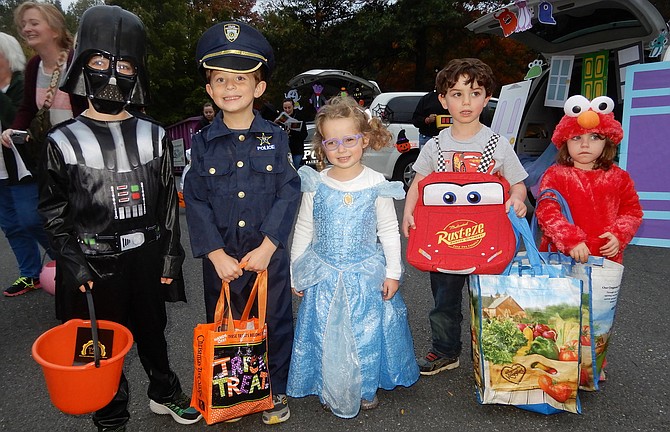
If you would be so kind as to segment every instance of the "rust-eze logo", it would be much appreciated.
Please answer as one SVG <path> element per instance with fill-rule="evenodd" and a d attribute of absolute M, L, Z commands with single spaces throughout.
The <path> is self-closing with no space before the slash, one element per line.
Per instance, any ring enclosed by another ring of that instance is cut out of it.
<path fill-rule="evenodd" d="M 436 234 L 438 238 L 438 244 L 444 244 L 454 249 L 470 249 L 478 246 L 486 235 L 485 227 L 484 223 L 478 223 L 472 220 L 460 219 L 448 224 L 443 231 L 438 231 Z"/>

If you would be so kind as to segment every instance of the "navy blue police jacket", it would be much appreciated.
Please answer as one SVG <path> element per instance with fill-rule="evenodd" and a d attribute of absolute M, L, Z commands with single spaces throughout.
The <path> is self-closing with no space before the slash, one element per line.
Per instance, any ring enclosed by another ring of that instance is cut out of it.
<path fill-rule="evenodd" d="M 193 136 L 191 147 L 191 166 L 184 180 L 184 196 L 192 250 L 194 257 L 203 259 L 208 253 L 221 248 L 229 255 L 239 260 L 250 251 L 258 247 L 266 235 L 285 253 L 300 199 L 300 179 L 291 161 L 287 134 L 278 126 L 262 118 L 256 111 L 255 117 L 248 131 L 231 130 L 223 122 L 220 112 L 212 123 Z"/>

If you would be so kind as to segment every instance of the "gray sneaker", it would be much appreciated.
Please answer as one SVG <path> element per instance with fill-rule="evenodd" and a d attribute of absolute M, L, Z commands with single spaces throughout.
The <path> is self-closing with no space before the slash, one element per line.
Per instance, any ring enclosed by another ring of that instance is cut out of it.
<path fill-rule="evenodd" d="M 417 363 L 419 367 L 420 374 L 428 376 L 433 375 L 445 370 L 450 370 L 459 367 L 459 360 L 457 357 L 453 358 L 449 357 L 441 356 L 433 352 L 429 352 L 425 357 L 418 360 Z"/>
<path fill-rule="evenodd" d="M 262 420 L 264 424 L 272 425 L 281 423 L 287 421 L 290 417 L 290 410 L 288 404 L 288 400 L 285 394 L 277 394 L 273 395 L 273 399 L 274 407 L 270 410 L 263 411 L 262 416 Z"/>

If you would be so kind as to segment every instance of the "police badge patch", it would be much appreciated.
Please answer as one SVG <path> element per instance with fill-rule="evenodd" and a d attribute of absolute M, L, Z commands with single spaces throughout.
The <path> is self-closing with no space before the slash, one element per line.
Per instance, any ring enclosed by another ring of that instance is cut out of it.
<path fill-rule="evenodd" d="M 234 42 L 238 37 L 240 33 L 240 26 L 237 24 L 230 23 L 223 26 L 225 36 L 229 42 Z"/>

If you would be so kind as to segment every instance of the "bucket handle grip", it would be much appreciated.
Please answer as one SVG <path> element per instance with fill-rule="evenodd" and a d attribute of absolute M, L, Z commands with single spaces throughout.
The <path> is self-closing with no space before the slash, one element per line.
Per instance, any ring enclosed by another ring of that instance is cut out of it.
<path fill-rule="evenodd" d="M 100 367 L 100 350 L 98 340 L 98 329 L 93 300 L 91 289 L 87 287 L 86 294 L 91 324 L 91 330 L 93 342 L 95 367 L 98 368 Z"/>

